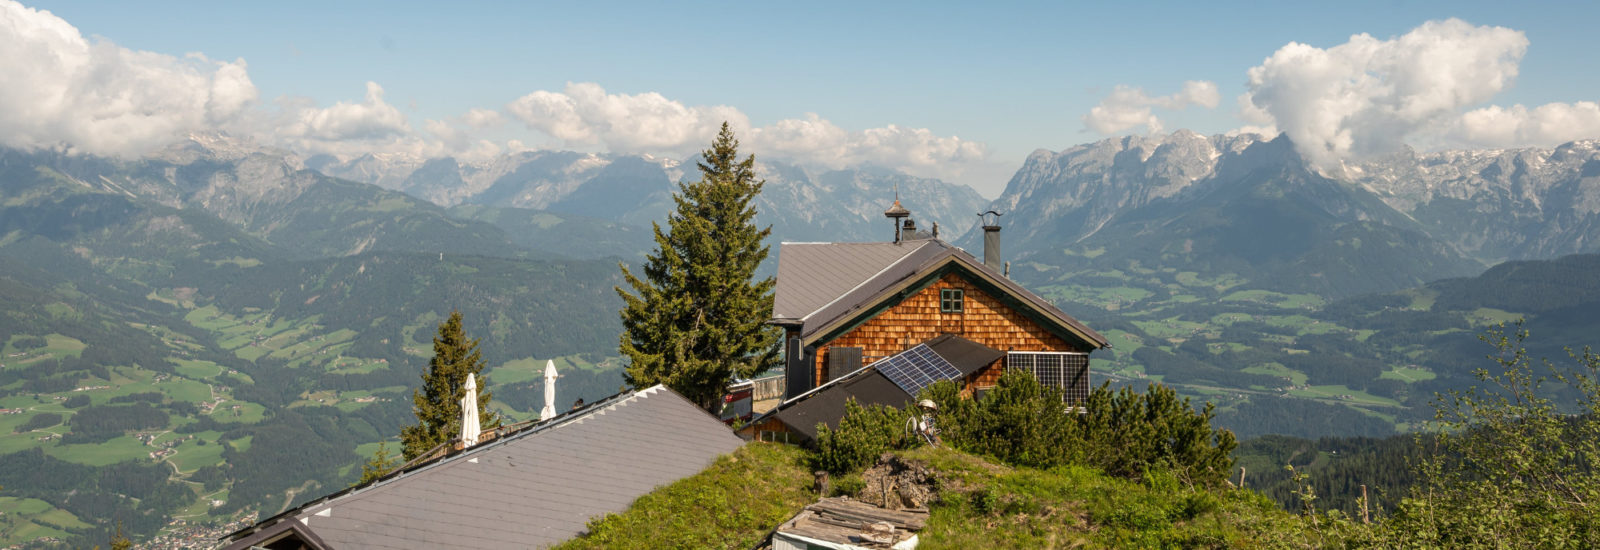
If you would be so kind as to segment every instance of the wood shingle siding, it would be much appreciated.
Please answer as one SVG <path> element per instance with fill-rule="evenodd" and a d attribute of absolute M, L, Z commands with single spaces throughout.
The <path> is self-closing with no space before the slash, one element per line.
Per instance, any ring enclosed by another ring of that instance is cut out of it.
<path fill-rule="evenodd" d="M 952 272 L 826 344 L 815 359 L 815 384 L 819 385 L 831 378 L 826 366 L 829 348 L 840 346 L 862 348 L 863 363 L 867 364 L 943 334 L 954 334 L 1002 351 L 1090 351 L 1071 344 L 977 286 L 959 272 Z M 959 313 L 940 313 L 941 290 L 958 289 L 964 291 L 963 311 Z M 994 365 L 975 374 L 969 381 L 972 386 L 985 387 L 994 385 L 1001 373 L 1003 361 L 996 361 Z"/>

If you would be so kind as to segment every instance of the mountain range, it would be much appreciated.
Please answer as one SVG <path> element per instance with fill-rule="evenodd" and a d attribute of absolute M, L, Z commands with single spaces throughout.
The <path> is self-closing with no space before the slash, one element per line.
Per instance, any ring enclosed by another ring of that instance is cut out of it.
<path fill-rule="evenodd" d="M 648 227 L 651 222 L 663 220 L 673 207 L 671 196 L 678 182 L 698 178 L 696 159 L 676 160 L 643 155 L 620 155 L 533 150 L 470 163 L 451 158 L 419 159 L 415 157 L 367 155 L 341 161 L 327 157 L 311 158 L 306 165 L 326 175 L 378 185 L 444 206 L 464 205 L 497 208 L 515 208 Z M 759 158 L 754 168 L 766 185 L 756 201 L 759 225 L 771 225 L 778 240 L 801 241 L 838 240 L 880 240 L 891 231 L 881 213 L 897 194 L 908 208 L 941 224 L 941 233 L 949 238 L 964 233 L 978 222 L 976 215 L 988 202 L 972 188 L 868 165 L 838 170 L 819 169 Z"/>
<path fill-rule="evenodd" d="M 1259 288 L 1300 291 L 1331 297 L 1395 290 L 1446 277 L 1469 275 L 1505 260 L 1546 258 L 1600 249 L 1600 141 L 1571 142 L 1556 148 L 1491 151 L 1404 152 L 1347 164 L 1335 175 L 1312 169 L 1285 136 L 1270 140 L 1254 135 L 1208 137 L 1180 130 L 1170 135 L 1103 140 L 1054 153 L 1041 150 L 1030 155 L 992 207 L 1006 213 L 1007 249 L 1013 261 L 1035 266 L 1018 274 L 1042 283 L 1061 271 L 1124 269 L 1132 264 L 1175 267 L 1214 276 L 1237 275 Z M 977 244 L 973 234 L 962 244 Z"/>
<path fill-rule="evenodd" d="M 692 160 L 537 150 L 476 161 L 384 155 L 308 158 L 215 135 L 197 135 L 147 158 L 121 159 L 0 148 L 0 407 L 16 413 L 0 415 L 0 496 L 27 510 L 0 521 L 0 543 L 47 536 L 101 541 L 116 516 L 135 534 L 149 534 L 174 518 L 225 518 L 242 511 L 270 512 L 349 481 L 356 461 L 410 419 L 409 400 L 437 322 L 455 308 L 464 312 L 468 333 L 481 339 L 498 410 L 521 419 L 538 407 L 543 359 L 559 361 L 562 399 L 606 396 L 622 384 L 616 355 L 618 262 L 637 263 L 655 246 L 650 226 L 669 213 L 676 182 L 698 177 Z M 1095 376 L 1121 384 L 1161 381 L 1218 405 L 1218 423 L 1247 435 L 1264 433 L 1385 435 L 1414 425 L 1430 394 L 1470 382 L 1473 336 L 1492 322 L 1522 317 L 1543 334 L 1542 351 L 1577 344 L 1600 325 L 1588 304 L 1600 201 L 1600 142 L 1574 142 L 1551 149 L 1402 153 L 1345 164 L 1334 173 L 1312 169 L 1285 137 L 1207 136 L 1181 131 L 1170 135 L 1120 138 L 1031 155 L 993 202 L 967 187 L 868 166 L 829 170 L 758 158 L 760 223 L 772 225 L 774 241 L 882 241 L 892 234 L 882 212 L 897 195 L 923 229 L 939 223 L 941 237 L 978 250 L 977 211 L 999 209 L 1010 275 L 1112 338 L 1115 348 L 1095 354 Z"/>

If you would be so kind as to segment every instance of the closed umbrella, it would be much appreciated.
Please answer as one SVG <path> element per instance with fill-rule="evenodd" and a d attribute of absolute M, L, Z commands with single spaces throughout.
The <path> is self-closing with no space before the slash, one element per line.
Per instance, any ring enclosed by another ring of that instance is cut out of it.
<path fill-rule="evenodd" d="M 545 403 L 541 413 L 541 420 L 548 420 L 552 418 L 556 415 L 555 402 L 555 387 L 557 372 L 552 360 L 548 360 L 546 368 L 544 372 L 545 381 L 544 392 L 544 399 Z"/>
<path fill-rule="evenodd" d="M 479 423 L 477 388 L 474 373 L 469 373 L 465 386 L 465 394 L 461 403 L 461 409 L 463 414 L 461 436 L 465 448 L 477 444 L 481 433 L 481 427 Z"/>

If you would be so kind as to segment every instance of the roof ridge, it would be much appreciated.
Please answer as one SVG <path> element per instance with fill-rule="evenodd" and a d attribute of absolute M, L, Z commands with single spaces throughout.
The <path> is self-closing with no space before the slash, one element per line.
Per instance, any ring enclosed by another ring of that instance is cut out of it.
<path fill-rule="evenodd" d="M 801 317 L 801 322 L 807 321 L 814 315 L 828 308 L 884 274 L 910 257 L 917 251 L 931 243 L 937 239 L 930 239 L 920 242 L 908 250 L 898 258 L 868 277 L 860 281 L 849 289 L 821 306 Z M 890 244 L 900 244 L 898 243 L 886 243 Z"/>

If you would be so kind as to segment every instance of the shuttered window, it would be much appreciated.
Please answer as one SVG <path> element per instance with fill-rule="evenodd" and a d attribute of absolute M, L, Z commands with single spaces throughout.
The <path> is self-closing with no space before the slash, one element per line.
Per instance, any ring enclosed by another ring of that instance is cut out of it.
<path fill-rule="evenodd" d="M 828 349 L 827 360 L 827 381 L 831 381 L 847 374 L 854 372 L 862 367 L 862 357 L 863 347 L 832 346 Z"/>
<path fill-rule="evenodd" d="M 1090 390 L 1089 359 L 1087 354 L 1072 352 L 1009 352 L 1007 358 L 1007 369 L 1022 370 L 1032 373 L 1041 384 L 1063 389 L 1065 400 L 1070 403 L 1081 403 L 1087 400 Z"/>

